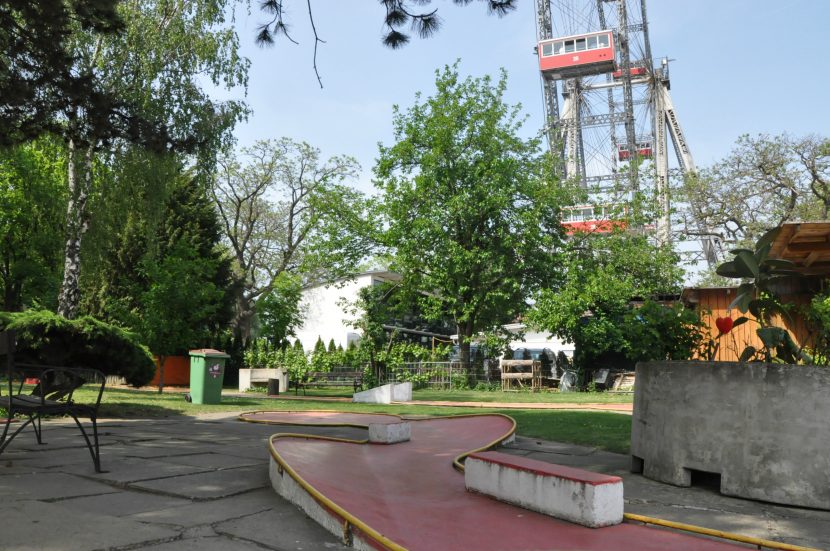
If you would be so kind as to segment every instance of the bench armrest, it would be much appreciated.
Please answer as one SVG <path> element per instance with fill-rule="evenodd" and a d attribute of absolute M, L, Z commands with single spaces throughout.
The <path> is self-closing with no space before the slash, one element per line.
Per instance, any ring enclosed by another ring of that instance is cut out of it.
<path fill-rule="evenodd" d="M 97 410 L 102 397 L 106 381 L 105 375 L 99 370 L 90 368 L 54 366 L 16 363 L 14 369 L 18 381 L 16 394 L 22 394 L 27 390 L 29 385 L 34 385 L 29 394 L 40 398 L 43 405 L 46 400 L 72 402 L 74 391 L 84 385 L 97 388 L 97 393 L 93 407 Z"/>

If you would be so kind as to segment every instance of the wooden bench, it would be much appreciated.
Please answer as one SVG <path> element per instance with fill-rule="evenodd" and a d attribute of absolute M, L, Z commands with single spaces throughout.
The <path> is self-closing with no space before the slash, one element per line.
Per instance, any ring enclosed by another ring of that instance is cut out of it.
<path fill-rule="evenodd" d="M 290 383 L 294 386 L 295 394 L 298 394 L 299 389 L 302 388 L 305 394 L 307 388 L 312 387 L 352 386 L 355 393 L 362 387 L 363 381 L 363 371 L 348 371 L 336 370 L 327 372 L 309 372 L 305 381 L 293 381 Z"/>
<path fill-rule="evenodd" d="M 6 385 L 0 385 L 0 407 L 8 413 L 0 437 L 0 455 L 18 434 L 29 425 L 33 428 L 38 444 L 43 444 L 41 421 L 43 417 L 68 415 L 75 421 L 91 454 L 96 472 L 101 472 L 100 455 L 97 426 L 97 416 L 106 380 L 105 375 L 99 370 L 88 368 L 76 368 L 16 363 L 14 358 L 16 339 L 15 331 L 2 331 L 0 335 L 0 356 L 6 356 Z M 80 404 L 73 399 L 74 391 L 83 385 L 91 386 L 98 391 L 93 400 Z M 92 439 L 81 423 L 79 418 L 90 419 L 92 426 Z M 18 415 L 23 416 L 27 419 L 9 433 L 13 420 Z"/>
<path fill-rule="evenodd" d="M 623 518 L 623 485 L 622 478 L 549 463 L 504 453 L 491 451 L 474 453 L 467 457 L 465 464 L 465 485 L 468 490 L 487 495 L 499 500 L 568 521 L 595 528 L 619 524 Z"/>

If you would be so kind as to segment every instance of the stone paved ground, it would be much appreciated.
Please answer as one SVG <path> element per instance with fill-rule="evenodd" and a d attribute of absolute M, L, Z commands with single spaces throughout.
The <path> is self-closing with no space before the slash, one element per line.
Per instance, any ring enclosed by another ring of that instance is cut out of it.
<path fill-rule="evenodd" d="M 45 446 L 38 446 L 31 431 L 21 434 L 0 457 L 0 550 L 85 550 L 102 549 L 133 550 L 310 550 L 343 549 L 338 540 L 271 491 L 267 476 L 268 457 L 265 442 L 276 427 L 238 422 L 233 414 L 222 414 L 149 420 L 109 420 L 101 423 L 102 465 L 107 472 L 94 474 L 91 459 L 74 424 L 52 421 L 44 425 Z M 830 512 L 790 508 L 724 497 L 708 490 L 672 488 L 628 473 L 628 457 L 582 447 L 520 438 L 505 451 L 538 459 L 622 475 L 625 479 L 626 511 L 830 550 Z M 352 438 L 364 437 L 361 429 L 319 428 L 306 431 Z"/>

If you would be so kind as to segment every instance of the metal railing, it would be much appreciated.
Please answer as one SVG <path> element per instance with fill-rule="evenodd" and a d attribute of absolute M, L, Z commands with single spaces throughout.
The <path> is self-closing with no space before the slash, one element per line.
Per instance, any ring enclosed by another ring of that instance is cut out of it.
<path fill-rule="evenodd" d="M 470 369 L 460 362 L 444 361 L 446 362 L 413 362 L 387 368 L 380 376 L 380 384 L 395 382 L 412 382 L 415 388 L 445 389 L 474 387 L 479 383 L 495 384 L 500 382 L 500 374 L 496 363 L 495 370 L 486 361 L 483 366 L 475 365 Z"/>

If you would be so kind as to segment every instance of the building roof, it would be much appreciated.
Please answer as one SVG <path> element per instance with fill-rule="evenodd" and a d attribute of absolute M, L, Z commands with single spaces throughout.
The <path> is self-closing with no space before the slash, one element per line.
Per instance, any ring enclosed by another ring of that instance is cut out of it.
<path fill-rule="evenodd" d="M 796 266 L 796 270 L 806 275 L 830 276 L 830 221 L 826 221 L 802 222 L 793 222 L 782 224 L 780 232 L 773 243 L 770 252 L 770 257 L 792 261 Z"/>

